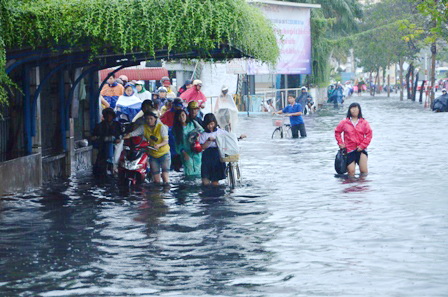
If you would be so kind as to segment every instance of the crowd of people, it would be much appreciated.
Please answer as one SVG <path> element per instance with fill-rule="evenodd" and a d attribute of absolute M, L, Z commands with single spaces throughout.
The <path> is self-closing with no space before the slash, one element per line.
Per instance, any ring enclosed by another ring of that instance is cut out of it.
<path fill-rule="evenodd" d="M 98 153 L 97 161 L 106 162 L 108 174 L 114 174 L 117 170 L 124 140 L 134 137 L 142 137 L 148 144 L 148 149 L 150 176 L 153 182 L 169 184 L 171 170 L 180 171 L 183 167 L 183 172 L 186 178 L 190 179 L 201 178 L 204 185 L 218 185 L 220 180 L 225 178 L 225 165 L 218 151 L 217 138 L 235 131 L 238 115 L 238 110 L 232 97 L 228 92 L 228 86 L 223 86 L 219 97 L 215 105 L 214 113 L 203 114 L 202 110 L 207 100 L 201 89 L 203 84 L 200 80 L 186 81 L 176 94 L 167 76 L 161 79 L 162 86 L 156 92 L 152 94 L 146 90 L 142 81 L 127 82 L 127 77 L 121 76 L 117 79 L 111 74 L 102 90 L 100 99 L 103 109 L 103 119 L 94 130 L 92 140 L 96 142 Z M 123 131 L 123 122 L 127 128 Z"/>
<path fill-rule="evenodd" d="M 327 90 L 327 96 L 328 98 L 327 103 L 332 103 L 335 109 L 336 109 L 341 105 L 343 104 L 346 99 L 352 96 L 355 91 L 359 90 L 357 95 L 360 95 L 362 91 L 362 86 L 353 86 L 350 81 L 349 81 L 344 84 L 344 85 L 339 82 L 330 85 Z"/>
<path fill-rule="evenodd" d="M 162 86 L 153 95 L 146 90 L 142 81 L 128 82 L 126 77 L 121 76 L 116 80 L 112 74 L 101 92 L 100 100 L 103 107 L 103 119 L 95 128 L 92 139 L 96 141 L 99 152 L 98 159 L 107 162 L 111 174 L 118 164 L 124 140 L 134 137 L 140 137 L 146 140 L 150 148 L 148 151 L 150 176 L 154 183 L 170 183 L 170 170 L 182 171 L 187 179 L 201 178 L 204 185 L 218 185 L 220 180 L 226 178 L 225 165 L 219 151 L 217 139 L 234 131 L 238 120 L 238 109 L 226 86 L 222 87 L 220 95 L 215 105 L 214 113 L 203 114 L 202 110 L 207 99 L 201 90 L 202 84 L 201 80 L 186 81 L 176 94 L 168 77 L 161 79 Z M 368 123 L 363 118 L 360 105 L 356 103 L 350 105 L 346 119 L 339 124 L 335 131 L 336 139 L 340 148 L 347 150 L 349 176 L 354 175 L 355 165 L 359 165 L 362 174 L 367 174 L 367 147 L 370 143 L 372 132 Z M 315 104 L 306 87 L 302 87 L 299 96 L 288 95 L 288 106 L 277 111 L 272 101 L 267 103 L 267 111 L 289 117 L 293 138 L 307 137 L 305 126 L 302 115 Z M 330 86 L 328 93 L 329 100 L 336 108 L 349 96 L 353 93 L 353 87 L 339 84 Z M 121 122 L 123 120 L 132 123 L 130 130 L 123 132 Z"/>

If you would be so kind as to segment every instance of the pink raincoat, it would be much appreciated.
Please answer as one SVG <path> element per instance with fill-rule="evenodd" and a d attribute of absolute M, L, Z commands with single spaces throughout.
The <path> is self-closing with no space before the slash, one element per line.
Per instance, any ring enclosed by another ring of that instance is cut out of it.
<path fill-rule="evenodd" d="M 355 151 L 359 146 L 363 150 L 367 148 L 371 141 L 372 137 L 372 130 L 368 122 L 364 118 L 359 118 L 358 122 L 356 126 L 348 118 L 341 121 L 335 129 L 335 137 L 337 141 L 338 145 L 345 144 L 347 152 Z M 343 138 L 345 139 L 342 139 L 342 133 L 344 133 Z"/>
<path fill-rule="evenodd" d="M 207 101 L 207 100 L 204 94 L 200 91 L 196 90 L 196 89 L 194 86 L 192 87 L 181 94 L 180 97 L 181 98 L 186 101 L 187 104 L 192 101 L 194 101 L 198 102 L 199 106 L 200 106 Z"/>

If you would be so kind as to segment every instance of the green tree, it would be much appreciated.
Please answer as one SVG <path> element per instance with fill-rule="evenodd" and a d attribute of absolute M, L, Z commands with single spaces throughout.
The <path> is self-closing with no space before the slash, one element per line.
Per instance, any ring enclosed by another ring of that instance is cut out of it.
<path fill-rule="evenodd" d="M 171 53 L 180 52 L 197 51 L 201 58 L 210 58 L 210 51 L 224 44 L 234 47 L 246 55 L 267 62 L 275 63 L 279 53 L 276 38 L 272 26 L 259 10 L 250 5 L 244 0 L 129 0 L 125 1 L 115 0 L 0 0 L 0 103 L 6 101 L 6 92 L 2 86 L 12 83 L 5 72 L 6 58 L 6 49 L 27 49 L 40 47 L 52 49 L 56 49 L 63 45 L 67 48 L 91 48 L 94 55 L 107 48 L 117 53 L 131 53 L 142 51 L 154 56 L 156 50 L 166 50 Z"/>
<path fill-rule="evenodd" d="M 330 60 L 332 56 L 336 56 L 336 58 L 341 59 L 347 55 L 349 48 L 337 40 L 354 32 L 356 32 L 359 21 L 362 17 L 363 13 L 362 8 L 358 0 L 290 0 L 286 2 L 294 2 L 315 4 L 319 4 L 323 7 L 320 9 L 313 9 L 311 12 L 311 19 L 312 59 L 312 74 L 309 79 L 313 83 L 317 85 L 325 85 L 329 82 L 330 76 Z"/>
<path fill-rule="evenodd" d="M 415 5 L 420 14 L 424 16 L 424 22 L 419 24 L 414 22 L 411 24 L 410 28 L 414 29 L 413 33 L 409 35 L 410 40 L 415 35 L 424 37 L 423 41 L 425 45 L 430 45 L 431 53 L 431 69 L 430 76 L 432 89 L 431 94 L 431 104 L 433 103 L 435 94 L 434 89 L 436 76 L 435 72 L 435 68 L 437 56 L 437 50 L 439 42 L 442 40 L 446 42 L 448 39 L 448 30 L 447 26 L 448 20 L 448 0 L 411 0 Z"/>
<path fill-rule="evenodd" d="M 399 64 L 400 85 L 403 80 L 403 65 L 405 61 L 412 61 L 420 49 L 419 45 L 415 39 L 411 40 L 406 38 L 411 31 L 406 26 L 411 19 L 415 18 L 414 6 L 406 0 L 385 0 L 383 1 L 366 7 L 363 21 L 359 26 L 361 33 L 356 34 L 351 37 L 353 41 L 355 50 L 355 55 L 360 62 L 359 65 L 363 67 L 365 71 L 373 72 L 374 71 L 378 73 L 380 68 L 384 70 L 391 64 Z M 400 87 L 400 100 L 403 100 L 403 91 Z"/>

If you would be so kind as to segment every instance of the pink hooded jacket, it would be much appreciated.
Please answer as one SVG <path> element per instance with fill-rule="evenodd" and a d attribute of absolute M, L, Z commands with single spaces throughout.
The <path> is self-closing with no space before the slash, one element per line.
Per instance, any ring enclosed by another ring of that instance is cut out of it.
<path fill-rule="evenodd" d="M 367 148 L 371 141 L 372 137 L 372 130 L 368 122 L 364 118 L 359 118 L 358 122 L 356 126 L 348 118 L 341 121 L 335 129 L 335 137 L 338 143 L 338 145 L 345 144 L 347 152 L 355 151 L 359 146 L 363 150 Z M 344 141 L 342 138 L 342 133 L 344 133 Z"/>
<path fill-rule="evenodd" d="M 193 101 L 194 101 L 198 102 L 199 106 L 200 106 L 207 101 L 207 99 L 203 93 L 202 91 L 198 91 L 194 86 L 192 87 L 181 94 L 180 97 L 181 98 L 185 100 L 187 104 Z"/>

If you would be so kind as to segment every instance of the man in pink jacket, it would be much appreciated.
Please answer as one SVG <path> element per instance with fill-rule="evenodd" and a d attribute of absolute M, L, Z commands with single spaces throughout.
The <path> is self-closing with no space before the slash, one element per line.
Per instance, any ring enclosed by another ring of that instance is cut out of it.
<path fill-rule="evenodd" d="M 352 178 L 355 174 L 355 170 L 356 164 L 358 164 L 361 175 L 367 175 L 368 171 L 367 162 L 368 158 L 368 154 L 366 150 L 372 139 L 372 130 L 368 122 L 362 116 L 361 106 L 357 103 L 352 103 L 349 107 L 346 119 L 342 120 L 335 129 L 335 137 L 340 148 L 342 149 L 346 149 L 347 153 L 347 167 L 348 175 Z"/>

